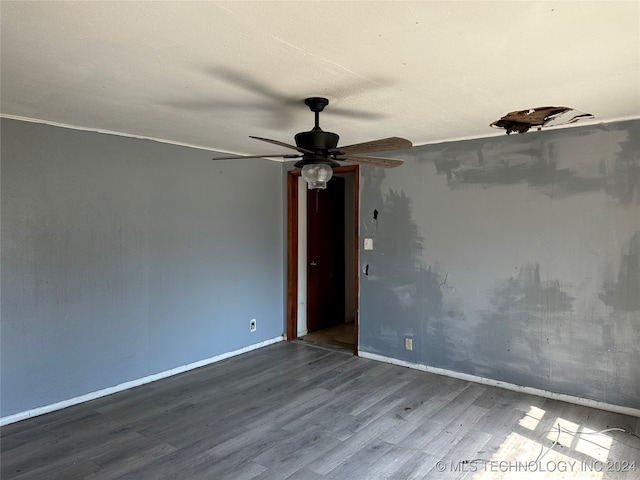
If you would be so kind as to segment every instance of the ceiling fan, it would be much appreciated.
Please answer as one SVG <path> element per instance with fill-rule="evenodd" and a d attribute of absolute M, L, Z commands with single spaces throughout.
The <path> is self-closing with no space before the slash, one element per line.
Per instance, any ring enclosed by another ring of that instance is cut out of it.
<path fill-rule="evenodd" d="M 391 158 L 364 156 L 360 154 L 410 148 L 413 144 L 408 140 L 398 137 L 392 137 L 356 144 L 338 147 L 339 136 L 335 133 L 323 131 L 319 125 L 319 115 L 329 103 L 328 99 L 321 97 L 311 97 L 304 100 L 305 103 L 315 115 L 315 125 L 311 131 L 296 133 L 295 138 L 296 146 L 275 140 L 252 136 L 250 138 L 270 143 L 291 149 L 296 150 L 299 154 L 291 154 L 275 155 L 271 154 L 246 156 L 218 157 L 212 160 L 225 160 L 243 158 L 255 158 L 274 157 L 290 159 L 301 158 L 293 166 L 302 169 L 301 173 L 303 178 L 307 181 L 309 189 L 325 189 L 333 173 L 332 167 L 339 166 L 341 161 L 390 168 L 401 165 L 404 160 Z"/>

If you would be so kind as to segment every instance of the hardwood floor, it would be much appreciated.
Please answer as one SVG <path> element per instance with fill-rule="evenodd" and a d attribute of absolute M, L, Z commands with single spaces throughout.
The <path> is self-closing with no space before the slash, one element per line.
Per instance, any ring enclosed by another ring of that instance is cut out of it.
<path fill-rule="evenodd" d="M 1 476 L 2 480 L 51 479 L 312 479 L 420 479 L 424 478 L 513 479 L 569 478 L 592 479 L 637 479 L 640 475 L 640 419 L 458 380 L 365 359 L 303 343 L 282 342 L 231 359 L 73 407 L 6 426 L 1 429 Z"/>
<path fill-rule="evenodd" d="M 354 322 L 349 322 L 309 333 L 302 337 L 299 338 L 304 341 L 311 342 L 316 344 L 334 347 L 355 353 L 356 349 L 355 336 L 355 326 Z"/>

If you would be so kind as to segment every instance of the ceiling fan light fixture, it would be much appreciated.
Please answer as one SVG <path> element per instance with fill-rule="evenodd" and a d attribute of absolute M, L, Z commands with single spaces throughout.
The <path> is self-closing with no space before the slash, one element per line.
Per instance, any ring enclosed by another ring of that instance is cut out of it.
<path fill-rule="evenodd" d="M 325 163 L 313 163 L 304 165 L 301 170 L 301 174 L 308 185 L 308 189 L 315 189 L 322 190 L 326 189 L 327 183 L 332 177 L 333 174 L 333 170 L 331 166 Z"/>

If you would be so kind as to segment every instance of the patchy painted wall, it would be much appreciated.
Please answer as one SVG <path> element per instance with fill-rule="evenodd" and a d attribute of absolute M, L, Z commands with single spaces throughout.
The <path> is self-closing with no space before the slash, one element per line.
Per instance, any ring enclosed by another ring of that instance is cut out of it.
<path fill-rule="evenodd" d="M 211 152 L 122 137 L 92 133 L 3 119 L 1 154 L 2 193 L 1 416 L 5 416 L 40 407 L 226 353 L 283 335 L 283 198 L 282 165 L 260 160 L 211 162 Z M 249 332 L 250 318 L 257 318 L 257 332 Z"/>
<path fill-rule="evenodd" d="M 390 155 L 406 159 L 405 166 L 390 170 L 363 168 L 361 189 L 361 236 L 374 238 L 374 251 L 361 250 L 361 267 L 369 266 L 367 276 L 361 271 L 361 304 L 360 347 L 363 351 L 508 382 L 635 408 L 640 407 L 640 120 L 605 125 L 581 127 L 424 146 Z M 404 337 L 413 338 L 413 351 L 404 350 Z M 379 211 L 377 220 L 372 219 L 374 209 Z"/>

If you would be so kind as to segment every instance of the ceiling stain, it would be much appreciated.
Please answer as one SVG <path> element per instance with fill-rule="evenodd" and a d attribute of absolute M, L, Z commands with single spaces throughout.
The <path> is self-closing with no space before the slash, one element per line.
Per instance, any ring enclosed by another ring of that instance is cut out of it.
<path fill-rule="evenodd" d="M 526 132 L 532 127 L 537 126 L 539 131 L 544 126 L 550 126 L 574 123 L 582 119 L 593 119 L 594 115 L 587 113 L 578 111 L 572 108 L 561 106 L 556 107 L 546 106 L 517 111 L 509 112 L 498 120 L 491 123 L 490 126 L 496 128 L 505 128 L 507 135 L 516 132 L 522 134 Z"/>

